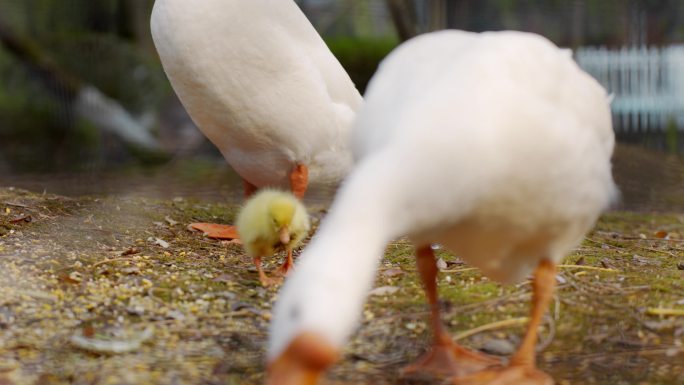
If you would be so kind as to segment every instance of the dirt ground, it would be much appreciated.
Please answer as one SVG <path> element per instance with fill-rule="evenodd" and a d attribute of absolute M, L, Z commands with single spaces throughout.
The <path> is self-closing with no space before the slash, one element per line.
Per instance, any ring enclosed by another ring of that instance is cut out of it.
<path fill-rule="evenodd" d="M 212 240 L 185 229 L 191 221 L 231 222 L 237 206 L 225 200 L 182 197 L 109 194 L 69 197 L 0 186 L 0 384 L 259 384 L 264 377 L 263 356 L 276 289 L 260 288 L 253 265 L 239 245 Z M 539 364 L 561 384 L 684 384 L 684 211 L 677 203 L 682 168 L 677 164 L 643 158 L 639 163 L 647 173 L 675 179 L 675 185 L 641 194 L 623 188 L 624 197 L 644 206 L 623 207 L 604 215 L 593 232 L 566 259 L 558 277 L 559 288 L 542 330 Z M 419 384 L 444 382 L 434 378 L 400 378 L 399 370 L 426 349 L 430 341 L 424 297 L 415 271 L 412 247 L 399 239 L 388 246 L 375 285 L 380 288 L 368 300 L 360 328 L 346 348 L 342 361 L 328 374 L 327 383 Z M 442 270 L 439 277 L 445 321 L 454 337 L 467 346 L 504 356 L 510 355 L 522 335 L 530 294 L 529 281 L 508 287 L 493 283 L 449 253 L 439 250 Z M 310 201 L 309 208 L 316 219 L 324 215 L 324 205 Z M 622 186 L 633 178 L 631 166 L 617 177 Z M 280 260 L 266 259 L 266 270 L 274 269 Z M 657 194 L 660 205 L 647 202 Z"/>

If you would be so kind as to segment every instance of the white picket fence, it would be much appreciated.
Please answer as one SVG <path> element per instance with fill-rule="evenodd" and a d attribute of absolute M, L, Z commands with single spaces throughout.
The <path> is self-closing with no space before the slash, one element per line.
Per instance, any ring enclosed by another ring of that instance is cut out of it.
<path fill-rule="evenodd" d="M 668 129 L 673 123 L 677 125 L 679 131 L 684 131 L 684 45 L 674 45 L 663 48 L 631 47 L 616 49 L 585 47 L 575 50 L 575 58 L 581 67 L 591 74 L 615 96 L 612 105 L 615 130 L 619 132 L 662 132 Z"/>

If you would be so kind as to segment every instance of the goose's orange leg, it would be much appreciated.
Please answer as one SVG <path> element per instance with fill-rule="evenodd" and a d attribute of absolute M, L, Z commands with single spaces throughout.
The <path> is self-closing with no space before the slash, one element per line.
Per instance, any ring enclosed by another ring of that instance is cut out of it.
<path fill-rule="evenodd" d="M 188 226 L 192 228 L 203 232 L 205 236 L 217 239 L 239 239 L 239 236 L 236 227 L 232 225 L 227 225 L 211 223 L 192 223 Z M 258 190 L 258 188 L 243 178 L 244 197 L 248 198 Z"/>
<path fill-rule="evenodd" d="M 533 299 L 530 319 L 524 339 L 516 352 L 511 358 L 507 367 L 487 370 L 464 377 L 455 378 L 453 384 L 458 385 L 553 385 L 554 381 L 549 375 L 536 368 L 535 351 L 537 340 L 537 330 L 541 322 L 543 315 L 548 307 L 555 288 L 556 266 L 551 261 L 545 260 L 540 263 L 535 272 L 533 284 Z"/>
<path fill-rule="evenodd" d="M 244 179 L 243 180 L 243 184 L 244 198 L 246 199 L 252 196 L 259 189 L 256 186 Z"/>
<path fill-rule="evenodd" d="M 302 164 L 297 164 L 291 172 L 289 177 L 290 181 L 291 190 L 294 195 L 299 199 L 303 199 L 308 186 L 308 169 L 306 165 Z"/>
<path fill-rule="evenodd" d="M 275 274 L 279 276 L 286 276 L 291 272 L 289 271 L 293 270 L 294 264 L 292 254 L 292 249 L 288 249 L 287 251 L 287 255 L 286 259 L 283 263 L 278 270 L 276 270 Z"/>
<path fill-rule="evenodd" d="M 282 279 L 274 277 L 268 277 L 263 270 L 261 263 L 261 258 L 262 257 L 258 256 L 253 258 L 253 262 L 257 270 L 260 282 L 262 286 L 267 287 L 273 285 L 282 283 Z"/>
<path fill-rule="evenodd" d="M 445 329 L 442 323 L 437 291 L 437 275 L 438 271 L 433 251 L 429 245 L 417 250 L 417 266 L 431 310 L 430 319 L 433 332 L 433 347 L 414 363 L 404 368 L 403 374 L 409 374 L 417 372 L 428 372 L 440 375 L 462 376 L 493 366 L 501 364 L 498 360 L 480 353 L 469 350 L 455 343 Z"/>

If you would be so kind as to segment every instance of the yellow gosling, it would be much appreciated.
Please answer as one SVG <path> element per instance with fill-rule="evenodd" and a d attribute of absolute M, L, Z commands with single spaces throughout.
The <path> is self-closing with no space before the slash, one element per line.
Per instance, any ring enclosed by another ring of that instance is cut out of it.
<path fill-rule="evenodd" d="M 264 272 L 261 266 L 261 257 L 270 256 L 281 250 L 287 250 L 287 257 L 284 264 L 274 273 L 282 277 L 287 275 L 293 266 L 292 249 L 298 246 L 307 235 L 310 229 L 308 214 L 304 205 L 291 193 L 267 189 L 259 192 L 248 200 L 238 215 L 236 224 L 238 233 L 248 255 L 252 257 L 258 272 L 260 281 L 263 286 L 268 286 L 282 282 L 282 278 L 278 277 L 268 277 Z"/>

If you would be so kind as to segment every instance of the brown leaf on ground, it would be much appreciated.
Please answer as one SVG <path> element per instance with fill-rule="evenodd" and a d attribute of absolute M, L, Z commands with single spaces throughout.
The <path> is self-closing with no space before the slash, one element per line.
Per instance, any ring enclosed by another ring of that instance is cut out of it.
<path fill-rule="evenodd" d="M 64 273 L 59 275 L 59 278 L 62 282 L 70 284 L 80 284 L 82 280 L 80 273 L 76 272 L 72 272 L 68 274 Z"/>
<path fill-rule="evenodd" d="M 132 247 L 122 252 L 120 255 L 123 256 L 131 255 L 140 253 L 140 251 L 138 248 Z"/>
<path fill-rule="evenodd" d="M 9 222 L 13 224 L 28 223 L 32 222 L 33 219 L 31 215 L 30 214 L 26 214 L 11 220 Z"/>
<path fill-rule="evenodd" d="M 194 230 L 202 231 L 204 235 L 211 238 L 222 239 L 234 239 L 239 238 L 236 230 L 234 226 L 224 225 L 213 223 L 191 223 L 188 227 L 191 231 Z"/>

